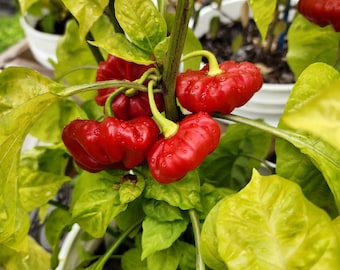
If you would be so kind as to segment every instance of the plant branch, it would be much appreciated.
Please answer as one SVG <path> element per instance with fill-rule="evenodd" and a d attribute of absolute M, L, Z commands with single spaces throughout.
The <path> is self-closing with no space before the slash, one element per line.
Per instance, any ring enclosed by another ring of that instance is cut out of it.
<path fill-rule="evenodd" d="M 192 209 L 190 209 L 189 212 L 189 214 L 193 228 L 194 237 L 195 241 L 196 255 L 196 270 L 203 270 L 205 269 L 205 265 L 202 258 L 200 248 L 200 224 L 198 216 L 196 211 Z"/>
<path fill-rule="evenodd" d="M 175 17 L 175 21 L 171 32 L 169 48 L 168 53 L 166 57 L 164 66 L 163 83 L 163 87 L 165 106 L 165 112 L 168 118 L 173 121 L 178 121 L 179 117 L 179 110 L 176 103 L 175 89 L 176 85 L 176 77 L 179 70 L 180 60 L 184 46 L 190 16 L 193 5 L 193 0 L 180 0 L 177 5 Z"/>
<path fill-rule="evenodd" d="M 94 90 L 106 88 L 115 88 L 119 87 L 132 88 L 137 89 L 135 90 L 147 91 L 147 87 L 138 83 L 128 81 L 114 80 L 108 80 L 106 81 L 100 81 L 92 83 L 71 86 L 66 88 L 58 93 L 60 95 L 66 97 L 89 91 Z"/>
<path fill-rule="evenodd" d="M 98 261 L 95 262 L 95 264 L 90 266 L 90 269 L 95 270 L 102 270 L 104 266 L 107 261 L 120 245 L 126 238 L 129 234 L 140 226 L 144 218 L 139 220 L 129 228 L 118 237 L 105 253 L 104 255 L 100 257 Z"/>

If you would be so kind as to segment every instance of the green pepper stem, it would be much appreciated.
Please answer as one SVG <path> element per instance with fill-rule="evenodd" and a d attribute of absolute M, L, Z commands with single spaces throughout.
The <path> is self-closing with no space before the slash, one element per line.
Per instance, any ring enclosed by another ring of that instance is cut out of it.
<path fill-rule="evenodd" d="M 223 71 L 224 70 L 220 69 L 219 64 L 214 54 L 211 52 L 207 50 L 196 50 L 198 51 L 194 51 L 187 54 L 181 58 L 181 61 L 184 61 L 190 58 L 194 57 L 201 56 L 205 57 L 208 61 L 209 65 L 209 69 L 208 74 L 210 76 L 214 76 L 223 73 Z"/>
<path fill-rule="evenodd" d="M 159 125 L 162 131 L 165 138 L 168 138 L 172 136 L 177 133 L 178 128 L 178 124 L 177 124 L 163 116 L 158 110 L 155 102 L 153 88 L 155 82 L 152 79 L 148 84 L 148 97 L 151 111 L 155 120 Z"/>
<path fill-rule="evenodd" d="M 114 116 L 114 113 L 112 109 L 112 103 L 116 97 L 122 93 L 124 93 L 127 89 L 123 87 L 122 87 L 120 88 L 119 88 L 110 94 L 108 98 L 106 99 L 104 109 L 105 115 L 112 116 Z"/>
<path fill-rule="evenodd" d="M 205 265 L 203 261 L 200 249 L 200 224 L 198 216 L 196 211 L 192 209 L 190 209 L 189 212 L 190 219 L 192 224 L 195 242 L 196 254 L 196 269 L 199 270 L 203 270 L 205 269 Z"/>
<path fill-rule="evenodd" d="M 143 219 L 141 219 L 131 226 L 116 239 L 115 240 L 112 246 L 110 246 L 103 256 L 101 256 L 99 260 L 93 265 L 91 269 L 98 270 L 103 269 L 103 268 L 105 264 L 111 256 L 117 249 L 120 245 L 129 235 L 129 234 L 140 226 L 141 226 Z"/>

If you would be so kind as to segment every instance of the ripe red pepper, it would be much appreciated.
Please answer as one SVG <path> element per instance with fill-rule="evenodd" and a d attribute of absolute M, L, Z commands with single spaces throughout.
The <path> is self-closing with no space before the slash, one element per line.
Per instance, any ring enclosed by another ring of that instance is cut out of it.
<path fill-rule="evenodd" d="M 110 169 L 118 168 L 125 169 L 130 169 L 141 164 L 145 160 L 148 153 L 159 137 L 159 128 L 152 118 L 143 116 L 126 121 L 113 117 L 107 117 L 101 122 L 94 120 L 84 120 L 76 119 L 64 127 L 62 134 L 62 138 L 65 145 L 73 156 L 76 163 L 82 168 L 90 172 L 97 172 L 107 168 Z"/>
<path fill-rule="evenodd" d="M 149 153 L 147 158 L 150 172 L 157 181 L 164 184 L 175 182 L 181 179 L 190 171 L 198 167 L 209 153 L 215 150 L 219 143 L 220 135 L 220 129 L 217 123 L 208 113 L 200 112 L 200 113 L 189 115 L 183 121 L 179 122 L 179 126 L 177 132 L 172 136 L 168 138 L 162 138 L 153 146 Z"/>
<path fill-rule="evenodd" d="M 176 93 L 179 101 L 183 107 L 192 112 L 204 111 L 210 113 L 218 113 L 229 114 L 237 107 L 244 105 L 261 87 L 263 83 L 263 78 L 259 69 L 254 64 L 247 62 L 236 63 L 235 61 L 227 61 L 218 65 L 221 72 L 214 75 L 209 75 L 209 64 L 207 64 L 199 71 L 188 70 L 177 75 L 176 84 Z"/>
<path fill-rule="evenodd" d="M 121 59 L 112 55 L 108 55 L 107 61 L 100 62 L 96 77 L 96 81 L 113 80 L 126 80 L 133 81 L 138 79 L 142 76 L 144 72 L 155 66 L 152 65 L 141 65 Z M 114 100 L 112 104 L 112 109 L 114 116 L 120 119 L 127 120 L 140 116 L 152 116 L 149 105 L 147 93 L 137 91 L 135 95 L 131 96 L 128 96 L 123 93 L 119 94 Z M 104 106 L 107 99 L 117 88 L 109 88 L 107 89 L 99 89 L 95 100 L 98 105 Z M 162 111 L 164 106 L 163 99 L 161 94 L 155 94 L 155 98 L 158 109 Z"/>
<path fill-rule="evenodd" d="M 320 26 L 320 27 L 324 27 L 331 24 L 335 31 L 340 32 L 340 0 L 299 0 L 298 5 L 298 11 L 305 17 L 310 21 Z"/>

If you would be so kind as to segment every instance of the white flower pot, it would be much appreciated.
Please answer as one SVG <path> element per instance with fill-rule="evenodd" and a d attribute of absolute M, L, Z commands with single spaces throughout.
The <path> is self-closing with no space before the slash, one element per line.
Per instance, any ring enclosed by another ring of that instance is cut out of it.
<path fill-rule="evenodd" d="M 56 50 L 57 44 L 61 36 L 59 35 L 46 33 L 36 30 L 34 26 L 38 19 L 35 17 L 29 15 L 21 17 L 20 21 L 23 28 L 30 47 L 32 53 L 34 58 L 42 65 L 47 68 L 52 70 L 53 68 L 51 64 L 49 63 L 49 59 L 56 61 Z"/>
<path fill-rule="evenodd" d="M 278 123 L 284 109 L 292 88 L 295 84 L 278 84 L 264 83 L 262 88 L 243 106 L 235 109 L 232 113 L 254 119 L 262 119 L 267 123 L 273 126 L 277 126 Z M 199 38 L 209 31 L 210 20 L 214 17 L 219 16 L 221 19 L 222 23 L 226 23 L 230 22 L 230 19 L 235 20 L 239 18 L 242 5 L 247 1 L 243 0 L 228 0 L 222 1 L 221 11 L 228 16 L 221 16 L 221 13 L 217 9 L 216 5 L 213 4 L 209 6 L 202 8 L 195 30 L 195 35 Z"/>

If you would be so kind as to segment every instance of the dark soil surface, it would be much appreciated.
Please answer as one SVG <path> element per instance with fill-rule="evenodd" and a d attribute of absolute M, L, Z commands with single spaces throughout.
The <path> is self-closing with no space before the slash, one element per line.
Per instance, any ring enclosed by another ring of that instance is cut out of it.
<path fill-rule="evenodd" d="M 200 40 L 204 49 L 209 50 L 217 56 L 219 63 L 228 60 L 234 60 L 239 62 L 243 61 L 247 61 L 255 63 L 261 68 L 265 82 L 270 83 L 294 83 L 294 77 L 290 70 L 285 58 L 287 47 L 285 40 L 282 37 L 282 49 L 281 49 L 271 53 L 265 52 L 260 44 L 260 35 L 254 22 L 251 19 L 248 26 L 244 28 L 240 22 L 233 22 L 225 25 L 225 24 L 220 25 L 214 38 L 209 34 L 204 35 Z M 243 45 L 234 53 L 231 45 L 236 36 L 243 36 Z"/>

